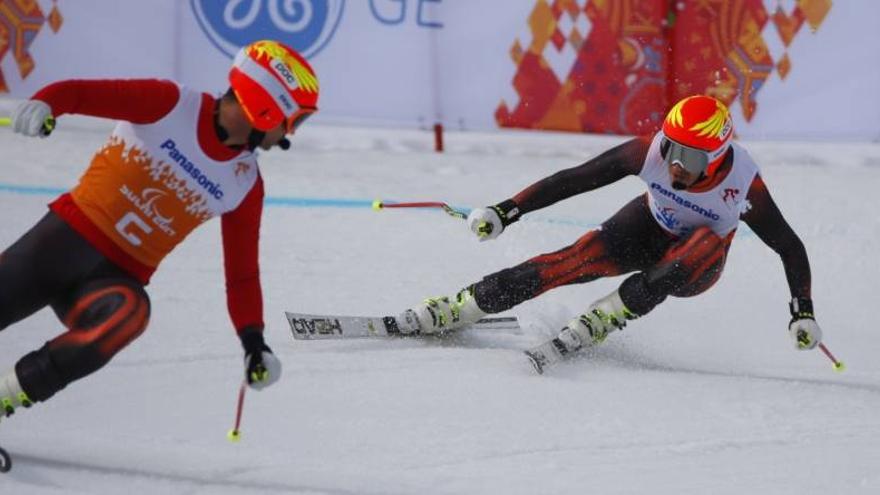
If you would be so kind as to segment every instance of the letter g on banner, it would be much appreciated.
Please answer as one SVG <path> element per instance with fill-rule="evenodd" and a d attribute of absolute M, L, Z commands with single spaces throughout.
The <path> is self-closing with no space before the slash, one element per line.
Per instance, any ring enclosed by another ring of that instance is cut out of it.
<path fill-rule="evenodd" d="M 191 7 L 202 30 L 217 48 L 231 58 L 243 46 L 260 39 L 275 39 L 291 46 L 307 58 L 313 57 L 331 40 L 342 16 L 345 0 L 190 0 Z"/>

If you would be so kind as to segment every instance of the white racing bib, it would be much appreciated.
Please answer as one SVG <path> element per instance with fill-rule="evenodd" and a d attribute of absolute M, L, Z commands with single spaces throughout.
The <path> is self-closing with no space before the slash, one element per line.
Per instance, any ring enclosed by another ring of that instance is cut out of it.
<path fill-rule="evenodd" d="M 673 189 L 668 167 L 661 155 L 660 148 L 662 134 L 658 133 L 652 142 L 639 177 L 645 182 L 648 188 L 649 204 L 653 217 L 663 229 L 678 237 L 686 237 L 698 227 L 707 226 L 722 238 L 737 228 L 740 217 L 748 208 L 746 197 L 752 182 L 759 171 L 757 166 L 745 150 L 736 143 L 731 143 L 731 150 L 734 154 L 733 165 L 727 176 L 716 187 L 703 192 L 693 192 Z"/>

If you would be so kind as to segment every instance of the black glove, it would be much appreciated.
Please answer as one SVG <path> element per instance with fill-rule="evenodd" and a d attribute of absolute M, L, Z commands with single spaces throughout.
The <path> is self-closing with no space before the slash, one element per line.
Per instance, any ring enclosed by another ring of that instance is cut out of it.
<path fill-rule="evenodd" d="M 256 328 L 247 328 L 240 333 L 240 337 L 245 354 L 244 362 L 245 368 L 245 377 L 249 386 L 254 389 L 260 390 L 276 382 L 281 377 L 281 364 L 264 341 L 262 329 Z"/>

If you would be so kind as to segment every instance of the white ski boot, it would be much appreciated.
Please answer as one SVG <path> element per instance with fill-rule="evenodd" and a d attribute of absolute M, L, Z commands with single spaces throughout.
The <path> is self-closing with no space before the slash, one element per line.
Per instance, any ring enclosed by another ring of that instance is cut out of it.
<path fill-rule="evenodd" d="M 16 372 L 12 369 L 2 376 L 0 376 L 0 419 L 13 414 L 16 407 L 20 406 L 25 407 L 30 407 L 32 402 L 21 388 Z M 12 464 L 12 460 L 9 454 L 4 449 L 0 448 L 0 473 L 5 473 L 11 470 Z"/>
<path fill-rule="evenodd" d="M 584 348 L 591 347 L 603 342 L 608 335 L 615 330 L 622 330 L 626 325 L 626 321 L 639 317 L 625 307 L 617 290 L 607 296 L 593 303 L 587 311 L 569 322 L 559 333 L 555 338 L 525 352 L 531 361 L 539 375 L 547 365 L 556 364 Z"/>
<path fill-rule="evenodd" d="M 4 416 L 11 416 L 15 411 L 16 407 L 29 407 L 33 404 L 21 387 L 16 372 L 12 369 L 2 376 L 0 376 L 0 419 Z"/>
<path fill-rule="evenodd" d="M 400 329 L 403 334 L 418 334 L 425 335 L 438 334 L 464 327 L 476 322 L 487 314 L 478 307 L 471 288 L 465 288 L 460 291 L 451 299 L 445 296 L 441 297 L 429 298 L 413 308 L 408 309 L 397 318 Z"/>

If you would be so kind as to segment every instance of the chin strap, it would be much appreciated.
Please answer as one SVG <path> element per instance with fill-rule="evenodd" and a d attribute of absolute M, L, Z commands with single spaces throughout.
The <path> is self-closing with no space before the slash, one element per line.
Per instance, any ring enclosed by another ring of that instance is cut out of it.
<path fill-rule="evenodd" d="M 700 172 L 700 174 L 698 177 L 691 186 L 691 187 L 696 186 L 704 181 L 708 180 L 709 176 L 705 172 Z"/>
<path fill-rule="evenodd" d="M 253 128 L 248 136 L 247 147 L 248 151 L 254 151 L 262 142 L 265 137 L 265 132 Z"/>
<path fill-rule="evenodd" d="M 247 148 L 248 150 L 253 151 L 261 144 L 265 137 L 265 132 L 254 129 L 253 128 L 250 134 L 249 133 Z M 288 150 L 291 145 L 290 141 L 284 136 L 276 145 L 283 150 Z"/>

